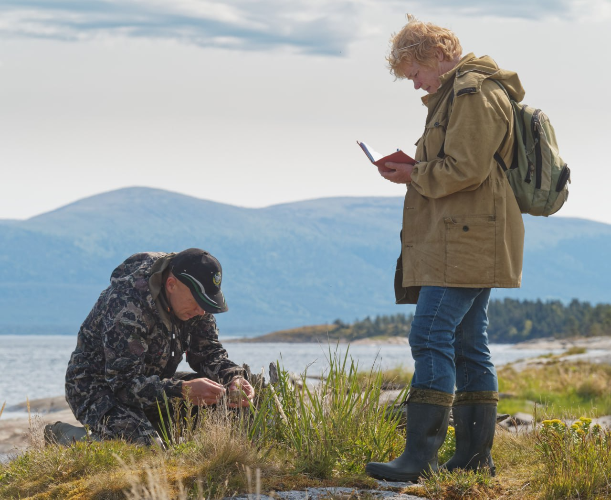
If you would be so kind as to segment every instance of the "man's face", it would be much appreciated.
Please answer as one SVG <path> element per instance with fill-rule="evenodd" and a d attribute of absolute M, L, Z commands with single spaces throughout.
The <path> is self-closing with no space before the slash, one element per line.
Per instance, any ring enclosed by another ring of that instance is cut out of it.
<path fill-rule="evenodd" d="M 166 294 L 171 307 L 176 317 L 183 321 L 186 321 L 194 317 L 206 315 L 206 312 L 196 302 L 188 287 L 171 275 L 166 279 Z"/>

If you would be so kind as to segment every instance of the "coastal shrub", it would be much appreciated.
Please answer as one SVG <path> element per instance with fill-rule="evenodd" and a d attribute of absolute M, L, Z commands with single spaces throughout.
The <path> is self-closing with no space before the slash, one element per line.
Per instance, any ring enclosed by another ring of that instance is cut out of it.
<path fill-rule="evenodd" d="M 536 485 L 543 491 L 545 498 L 607 498 L 611 493 L 611 431 L 605 430 L 599 425 L 592 425 L 592 419 L 582 416 L 570 426 L 559 419 L 544 420 L 536 436 L 537 443 L 536 450 L 542 465 L 535 480 Z"/>

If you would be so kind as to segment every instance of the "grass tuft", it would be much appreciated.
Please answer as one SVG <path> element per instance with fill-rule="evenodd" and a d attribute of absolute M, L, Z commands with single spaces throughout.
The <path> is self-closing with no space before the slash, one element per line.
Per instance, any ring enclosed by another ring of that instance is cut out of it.
<path fill-rule="evenodd" d="M 382 373 L 372 371 L 364 376 L 359 374 L 357 365 L 349 356 L 348 349 L 343 356 L 329 348 L 328 369 L 319 386 L 310 388 L 305 382 L 307 372 L 302 375 L 303 389 L 296 389 L 291 383 L 287 373 L 279 369 L 279 381 L 268 389 L 254 418 L 250 433 L 251 437 L 259 439 L 263 444 L 285 443 L 286 449 L 294 454 L 296 471 L 323 479 L 345 474 L 362 473 L 366 463 L 372 460 L 383 460 L 392 459 L 403 450 L 404 439 L 398 429 L 400 417 L 387 416 L 384 405 L 379 404 L 383 381 Z M 405 388 L 398 399 L 402 400 L 405 395 Z"/>
<path fill-rule="evenodd" d="M 584 354 L 588 351 L 585 347 L 581 347 L 573 346 L 568 349 L 561 355 L 565 356 L 572 355 Z"/>
<path fill-rule="evenodd" d="M 506 400 L 501 399 L 499 403 L 499 413 L 514 413 L 518 411 L 531 412 L 534 403 L 543 408 L 571 408 L 587 414 L 592 413 L 596 416 L 611 414 L 611 365 L 597 364 L 582 362 L 564 362 L 535 367 L 530 367 L 517 372 L 511 365 L 502 367 L 498 370 L 499 376 L 499 392 L 516 395 L 514 399 Z"/>
<path fill-rule="evenodd" d="M 422 480 L 421 483 L 428 498 L 442 498 L 448 500 L 468 499 L 483 500 L 497 497 L 501 493 L 501 489 L 498 480 L 493 480 L 487 472 L 461 471 L 452 471 L 452 472 L 441 470 L 439 473 L 431 475 Z"/>

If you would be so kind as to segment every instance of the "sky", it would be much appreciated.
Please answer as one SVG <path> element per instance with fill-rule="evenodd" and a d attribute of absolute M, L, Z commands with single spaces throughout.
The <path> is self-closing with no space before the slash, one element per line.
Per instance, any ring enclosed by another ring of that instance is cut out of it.
<path fill-rule="evenodd" d="M 611 169 L 609 163 L 611 100 L 610 95 L 611 0 L 465 0 L 460 3 L 448 0 L 226 0 L 0 0 L 0 164 L 4 175 L 0 185 L 0 219 L 26 219 L 92 195 L 128 186 L 160 188 L 228 204 L 252 207 L 330 196 L 403 196 L 406 187 L 384 181 L 354 142 L 361 139 L 385 154 L 400 148 L 413 155 L 427 113 L 410 81 L 394 81 L 384 62 L 390 36 L 405 24 L 407 12 L 455 31 L 465 52 L 492 56 L 502 68 L 517 71 L 526 90 L 525 102 L 545 111 L 555 128 L 562 156 L 573 172 L 569 200 L 559 215 L 586 218 L 611 224 Z"/>

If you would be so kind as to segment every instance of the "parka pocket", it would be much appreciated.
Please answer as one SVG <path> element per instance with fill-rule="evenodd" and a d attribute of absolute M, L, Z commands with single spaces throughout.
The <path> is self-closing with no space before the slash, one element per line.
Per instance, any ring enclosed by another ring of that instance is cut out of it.
<path fill-rule="evenodd" d="M 473 215 L 471 216 L 453 216 L 444 218 L 445 228 L 446 261 L 445 272 L 445 282 L 453 284 L 461 284 L 465 285 L 474 284 L 480 285 L 493 284 L 495 276 L 495 249 L 496 231 L 495 215 Z"/>

